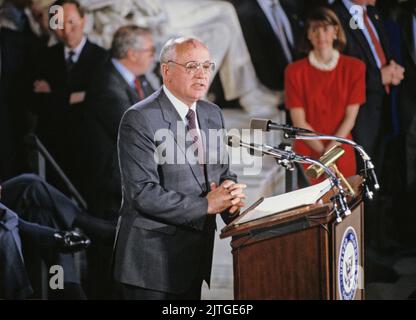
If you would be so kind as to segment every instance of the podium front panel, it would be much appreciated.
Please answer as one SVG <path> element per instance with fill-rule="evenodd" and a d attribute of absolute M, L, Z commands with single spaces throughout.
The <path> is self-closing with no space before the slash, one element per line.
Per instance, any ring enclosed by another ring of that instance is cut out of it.
<path fill-rule="evenodd" d="M 234 269 L 234 285 L 235 299 L 330 299 L 331 293 L 330 285 L 329 238 L 328 228 L 318 224 L 306 229 L 279 236 L 262 239 L 260 234 L 257 240 L 247 236 L 246 242 L 233 249 Z"/>
<path fill-rule="evenodd" d="M 364 204 L 362 203 L 353 209 L 352 214 L 344 218 L 342 223 L 333 225 L 332 240 L 334 244 L 332 253 L 333 257 L 333 270 L 332 274 L 333 280 L 333 290 L 332 294 L 335 299 L 340 300 L 359 300 L 364 299 L 364 245 L 363 232 Z"/>

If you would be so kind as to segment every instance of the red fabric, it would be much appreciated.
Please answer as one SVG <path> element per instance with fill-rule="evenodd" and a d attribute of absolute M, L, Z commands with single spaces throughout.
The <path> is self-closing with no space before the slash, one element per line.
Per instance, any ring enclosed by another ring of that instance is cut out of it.
<path fill-rule="evenodd" d="M 285 75 L 285 88 L 286 98 L 285 103 L 287 108 L 304 108 L 306 120 L 316 132 L 325 134 L 334 135 L 344 118 L 346 107 L 352 104 L 363 104 L 365 101 L 365 67 L 364 63 L 357 59 L 340 54 L 340 58 L 335 69 L 331 71 L 321 71 L 311 65 L 307 58 L 298 61 L 291 64 L 286 68 Z M 345 153 L 337 162 L 338 167 L 345 177 L 348 177 L 356 174 L 356 166 L 354 150 L 351 146 L 344 145 Z M 299 153 L 317 159 L 322 156 L 312 151 L 303 141 L 295 141 L 294 150 Z M 321 141 L 326 145 L 331 141 Z M 346 137 L 351 139 L 351 133 Z"/>
<path fill-rule="evenodd" d="M 384 66 L 387 62 L 385 54 L 383 49 L 378 39 L 370 25 L 368 16 L 367 11 L 364 11 L 364 23 L 369 34 L 381 64 L 381 66 Z"/>
<path fill-rule="evenodd" d="M 371 40 L 373 44 L 382 67 L 386 65 L 387 61 L 384 51 L 378 39 L 370 25 L 368 15 L 366 9 L 364 12 L 364 23 L 367 30 L 370 36 Z M 385 90 L 388 95 L 389 93 L 391 88 L 387 85 L 385 85 Z"/>
<path fill-rule="evenodd" d="M 143 100 L 145 96 L 144 93 L 144 92 L 141 85 L 140 79 L 136 78 L 134 82 L 137 92 L 139 96 L 140 100 Z"/>

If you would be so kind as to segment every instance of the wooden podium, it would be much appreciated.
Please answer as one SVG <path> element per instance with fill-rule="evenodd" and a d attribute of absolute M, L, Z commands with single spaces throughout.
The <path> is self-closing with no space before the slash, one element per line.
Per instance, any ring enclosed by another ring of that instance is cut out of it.
<path fill-rule="evenodd" d="M 233 257 L 234 271 L 234 299 L 364 299 L 364 283 L 363 272 L 364 268 L 363 231 L 364 210 L 361 193 L 362 178 L 356 175 L 348 180 L 356 192 L 356 197 L 349 199 L 348 203 L 352 213 L 348 216 L 344 217 L 342 222 L 337 223 L 334 216 L 331 212 L 330 192 L 322 198 L 324 204 L 315 204 L 276 214 L 244 223 L 240 225 L 231 223 L 222 230 L 221 238 L 232 236 L 231 244 Z"/>

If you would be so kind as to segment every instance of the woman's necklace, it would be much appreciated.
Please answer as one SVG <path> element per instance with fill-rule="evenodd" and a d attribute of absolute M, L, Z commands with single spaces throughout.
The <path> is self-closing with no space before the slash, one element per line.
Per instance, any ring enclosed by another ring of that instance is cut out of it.
<path fill-rule="evenodd" d="M 311 65 L 320 70 L 325 71 L 330 71 L 334 70 L 337 65 L 340 55 L 338 51 L 334 49 L 333 48 L 332 55 L 332 56 L 329 62 L 325 63 L 318 61 L 313 51 L 309 51 L 308 59 Z"/>

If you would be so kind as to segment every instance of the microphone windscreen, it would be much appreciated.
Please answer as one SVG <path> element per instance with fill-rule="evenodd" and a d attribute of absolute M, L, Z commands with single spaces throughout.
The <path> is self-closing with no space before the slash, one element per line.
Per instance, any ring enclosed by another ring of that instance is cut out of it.
<path fill-rule="evenodd" d="M 232 147 L 240 147 L 240 138 L 236 136 L 227 136 L 227 145 L 228 145 Z"/>
<path fill-rule="evenodd" d="M 259 129 L 263 131 L 268 131 L 268 127 L 270 120 L 257 118 L 254 118 L 250 120 L 250 129 Z"/>

